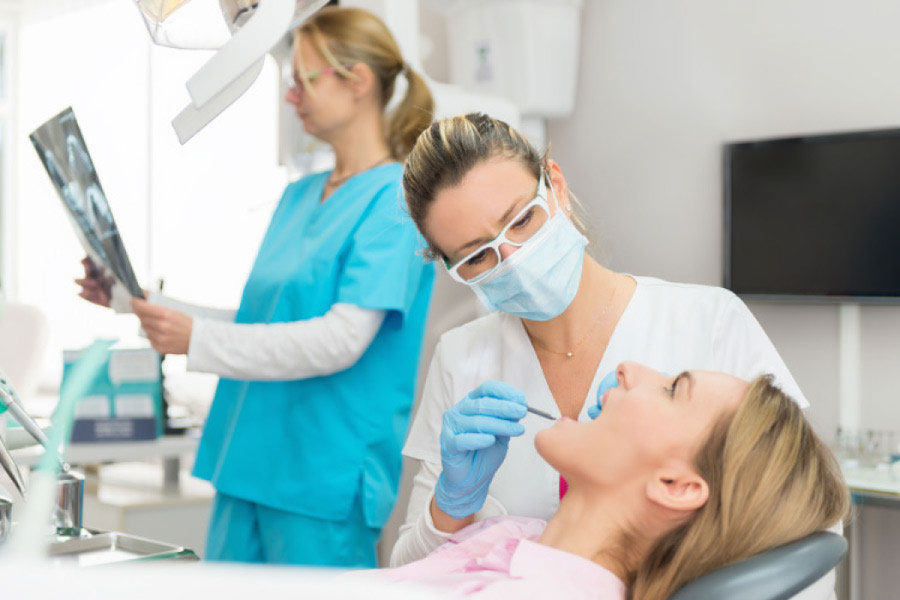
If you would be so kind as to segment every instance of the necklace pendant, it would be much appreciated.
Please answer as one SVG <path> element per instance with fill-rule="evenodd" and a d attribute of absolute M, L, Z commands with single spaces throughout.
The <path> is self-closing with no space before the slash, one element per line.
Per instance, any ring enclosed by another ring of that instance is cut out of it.
<path fill-rule="evenodd" d="M 568 358 L 572 358 L 573 356 L 573 352 L 570 351 L 566 353 L 566 355 Z"/>

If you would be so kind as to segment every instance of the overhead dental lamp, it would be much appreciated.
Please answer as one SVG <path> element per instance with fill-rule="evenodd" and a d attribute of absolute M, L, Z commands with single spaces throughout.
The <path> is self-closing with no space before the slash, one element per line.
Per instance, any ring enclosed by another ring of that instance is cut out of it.
<path fill-rule="evenodd" d="M 261 72 L 266 54 L 282 40 L 285 34 L 327 3 L 327 0 L 134 0 L 143 18 L 153 42 L 162 46 L 185 49 L 218 50 L 186 83 L 191 102 L 171 121 L 178 138 L 183 145 L 248 90 Z"/>

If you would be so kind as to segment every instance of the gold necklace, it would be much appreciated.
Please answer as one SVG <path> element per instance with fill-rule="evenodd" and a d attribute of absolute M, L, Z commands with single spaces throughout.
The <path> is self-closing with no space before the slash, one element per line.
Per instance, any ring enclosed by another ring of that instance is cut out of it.
<path fill-rule="evenodd" d="M 375 168 L 391 158 L 391 154 L 385 156 L 370 166 L 363 169 L 335 179 L 330 176 L 326 182 L 325 187 L 336 187 L 342 184 L 351 177 L 368 170 Z"/>
<path fill-rule="evenodd" d="M 557 351 L 549 348 L 542 342 L 533 336 L 526 330 L 530 339 L 546 351 L 554 354 L 563 355 L 569 358 L 573 358 L 576 351 L 582 343 L 586 341 L 595 330 L 600 322 L 609 310 L 618 288 L 618 280 L 617 280 L 606 304 L 600 314 L 594 321 L 589 329 L 576 343 L 569 351 Z"/>

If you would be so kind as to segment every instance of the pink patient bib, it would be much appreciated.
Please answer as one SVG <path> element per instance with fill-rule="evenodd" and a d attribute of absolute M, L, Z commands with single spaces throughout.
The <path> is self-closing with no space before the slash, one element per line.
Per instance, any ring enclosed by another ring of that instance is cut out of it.
<path fill-rule="evenodd" d="M 569 600 L 626 600 L 626 585 L 608 570 L 587 559 L 537 543 L 546 525 L 542 520 L 503 516 L 477 522 L 453 534 L 448 541 L 425 558 L 397 568 L 366 572 L 373 578 L 402 585 L 409 584 L 430 587 L 443 598 L 481 600 L 543 600 L 554 598 Z"/>

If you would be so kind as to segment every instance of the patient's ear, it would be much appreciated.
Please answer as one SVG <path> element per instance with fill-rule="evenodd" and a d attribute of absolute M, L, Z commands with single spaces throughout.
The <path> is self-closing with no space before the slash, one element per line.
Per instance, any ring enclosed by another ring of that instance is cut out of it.
<path fill-rule="evenodd" d="M 692 511 L 698 509 L 704 505 L 708 499 L 709 491 L 707 482 L 692 469 L 686 466 L 670 466 L 666 468 L 658 470 L 647 485 L 647 496 L 650 501 L 668 509 L 680 511 Z"/>

